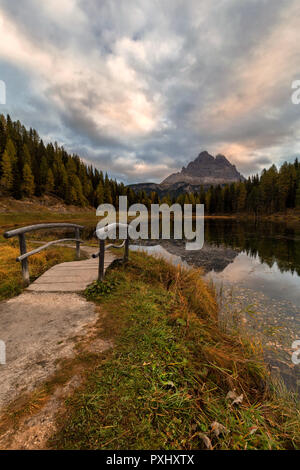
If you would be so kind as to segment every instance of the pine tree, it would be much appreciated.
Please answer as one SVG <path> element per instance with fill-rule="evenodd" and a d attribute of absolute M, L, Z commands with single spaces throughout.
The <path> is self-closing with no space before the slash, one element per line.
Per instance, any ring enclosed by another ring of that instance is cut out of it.
<path fill-rule="evenodd" d="M 268 170 L 263 170 L 260 180 L 260 185 L 262 193 L 263 203 L 265 213 L 272 213 L 275 209 L 278 204 L 278 195 L 277 188 L 278 176 L 278 172 L 276 166 L 272 165 Z"/>
<path fill-rule="evenodd" d="M 102 182 L 100 181 L 96 189 L 95 194 L 95 203 L 96 207 L 97 207 L 104 202 L 104 190 Z"/>
<path fill-rule="evenodd" d="M 245 208 L 246 198 L 247 195 L 245 185 L 244 183 L 240 183 L 238 186 L 238 192 L 237 207 L 237 211 L 239 212 L 243 212 Z"/>
<path fill-rule="evenodd" d="M 111 191 L 110 183 L 108 177 L 106 173 L 106 175 L 104 185 L 104 202 L 110 204 L 114 203 L 113 202 Z"/>
<path fill-rule="evenodd" d="M 1 185 L 5 191 L 9 192 L 15 197 L 21 197 L 17 190 L 19 175 L 18 161 L 16 155 L 16 149 L 14 144 L 12 140 L 8 137 L 5 150 L 2 158 L 1 169 Z"/>
<path fill-rule="evenodd" d="M 45 189 L 47 193 L 51 193 L 54 189 L 54 178 L 53 173 L 50 167 L 47 174 L 47 177 L 46 182 Z"/>
<path fill-rule="evenodd" d="M 162 198 L 161 203 L 165 203 L 170 206 L 171 206 L 171 199 L 169 193 L 166 194 L 168 195 L 166 195 Z M 149 201 L 150 203 L 152 202 L 150 201 Z"/>
<path fill-rule="evenodd" d="M 2 158 L 1 165 L 1 177 L 0 184 L 3 189 L 3 190 L 7 192 L 11 190 L 13 185 L 13 177 L 12 162 L 7 150 L 5 150 Z"/>
<path fill-rule="evenodd" d="M 10 158 L 12 165 L 16 160 L 16 149 L 14 144 L 12 140 L 9 138 L 7 141 L 6 146 L 6 150 Z"/>
<path fill-rule="evenodd" d="M 82 186 L 80 181 L 77 175 L 74 175 L 73 180 L 73 185 L 75 192 L 76 190 L 77 205 L 83 206 L 86 205 L 86 201 L 87 202 L 83 194 Z"/>
<path fill-rule="evenodd" d="M 0 159 L 3 154 L 6 146 L 7 137 L 6 130 L 6 121 L 4 115 L 0 115 Z"/>
<path fill-rule="evenodd" d="M 94 204 L 93 189 L 91 182 L 86 178 L 84 178 L 82 185 L 82 189 L 83 195 L 87 203 L 92 204 Z"/>
<path fill-rule="evenodd" d="M 45 192 L 46 188 L 48 173 L 48 165 L 47 160 L 45 155 L 43 155 L 41 162 L 39 175 L 40 193 L 41 194 L 43 194 Z"/>
<path fill-rule="evenodd" d="M 69 188 L 69 183 L 67 173 L 63 164 L 61 166 L 61 184 L 59 189 L 59 193 L 62 198 L 66 201 L 67 201 L 67 197 Z"/>
<path fill-rule="evenodd" d="M 287 199 L 289 191 L 289 176 L 288 165 L 286 161 L 281 167 L 279 173 L 278 183 L 279 185 L 279 210 L 283 212 L 286 208 Z"/>
<path fill-rule="evenodd" d="M 24 159 L 23 163 L 25 164 L 26 162 L 31 168 L 32 166 L 32 162 L 30 153 L 27 145 L 25 144 L 24 143 L 23 150 L 23 161 Z"/>
<path fill-rule="evenodd" d="M 300 182 L 299 180 L 298 186 L 296 192 L 295 203 L 295 207 L 298 209 L 300 209 Z"/>
<path fill-rule="evenodd" d="M 77 196 L 75 188 L 72 185 L 70 188 L 69 186 L 68 194 L 66 200 L 67 204 L 76 204 L 77 202 Z"/>
<path fill-rule="evenodd" d="M 29 165 L 26 162 L 23 168 L 23 174 L 22 189 L 22 193 L 26 196 L 32 196 L 34 193 L 35 188 L 33 175 Z"/>

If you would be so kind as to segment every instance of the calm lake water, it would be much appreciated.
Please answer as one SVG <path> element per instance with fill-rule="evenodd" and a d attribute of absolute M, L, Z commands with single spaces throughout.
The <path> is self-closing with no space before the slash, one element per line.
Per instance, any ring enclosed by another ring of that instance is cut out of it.
<path fill-rule="evenodd" d="M 265 358 L 275 374 L 280 374 L 289 389 L 300 391 L 300 365 L 294 365 L 291 359 L 293 340 L 300 340 L 300 224 L 288 224 L 268 222 L 244 222 L 231 219 L 205 219 L 205 244 L 201 251 L 186 251 L 183 242 L 176 240 L 154 240 L 138 245 L 132 245 L 130 249 L 137 250 L 143 249 L 152 254 L 162 256 L 175 264 L 202 267 L 206 278 L 215 285 L 221 310 L 220 319 L 229 326 L 235 323 L 263 345 Z"/>

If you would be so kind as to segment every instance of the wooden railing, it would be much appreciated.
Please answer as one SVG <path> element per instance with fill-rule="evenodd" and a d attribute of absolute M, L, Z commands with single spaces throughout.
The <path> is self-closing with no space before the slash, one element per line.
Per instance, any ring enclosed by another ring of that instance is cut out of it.
<path fill-rule="evenodd" d="M 105 251 L 111 247 L 116 248 L 120 248 L 125 247 L 124 251 L 123 262 L 127 262 L 129 255 L 129 239 L 128 226 L 129 225 L 125 224 L 114 223 L 107 226 L 96 231 L 98 234 L 98 238 L 101 233 L 105 233 L 117 228 L 121 226 L 126 226 L 127 237 L 120 245 L 112 244 L 105 245 L 105 239 L 99 239 L 99 251 L 92 255 L 93 259 L 99 257 L 98 281 L 102 281 L 104 277 L 104 267 Z"/>
<path fill-rule="evenodd" d="M 78 260 L 80 256 L 80 243 L 84 243 L 80 238 L 80 232 L 84 227 L 80 225 L 67 223 L 50 223 L 48 224 L 37 224 L 20 228 L 5 232 L 4 237 L 8 239 L 16 236 L 19 238 L 20 254 L 16 259 L 17 262 L 21 262 L 23 281 L 25 286 L 28 286 L 30 282 L 28 263 L 28 258 L 33 255 L 36 254 L 52 245 L 65 242 L 76 241 L 76 256 Z M 25 235 L 26 233 L 42 229 L 64 229 L 69 228 L 74 229 L 75 233 L 75 238 L 65 238 L 51 241 L 31 251 L 27 252 Z M 113 244 L 105 245 L 105 239 L 99 239 L 99 251 L 92 255 L 93 259 L 99 257 L 98 280 L 102 281 L 104 277 L 104 267 L 105 251 L 110 247 L 119 248 L 125 247 L 123 261 L 127 263 L 129 254 L 129 239 L 128 226 L 125 224 L 112 224 L 97 231 L 99 235 L 102 232 L 108 232 L 121 226 L 126 227 L 127 238 L 119 245 Z"/>
<path fill-rule="evenodd" d="M 82 240 L 80 240 L 80 232 L 84 227 L 80 225 L 67 223 L 51 223 L 47 224 L 38 224 L 24 227 L 5 232 L 4 237 L 8 239 L 13 237 L 18 236 L 19 240 L 20 251 L 20 255 L 15 261 L 21 262 L 22 268 L 23 283 L 28 287 L 30 280 L 28 265 L 28 257 L 40 252 L 41 251 L 54 244 L 66 242 L 75 241 L 76 243 L 76 257 L 79 258 L 80 256 L 80 243 L 82 243 Z M 66 238 L 58 240 L 51 241 L 42 246 L 35 249 L 31 251 L 27 252 L 26 245 L 26 240 L 25 235 L 26 233 L 42 229 L 63 229 L 65 228 L 70 228 L 74 229 L 75 233 L 75 238 Z"/>

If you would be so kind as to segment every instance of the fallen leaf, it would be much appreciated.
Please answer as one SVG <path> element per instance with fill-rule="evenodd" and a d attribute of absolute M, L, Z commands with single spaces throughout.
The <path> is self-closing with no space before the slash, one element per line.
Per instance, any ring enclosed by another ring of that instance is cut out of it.
<path fill-rule="evenodd" d="M 167 382 L 162 381 L 162 384 L 165 386 L 169 386 L 173 388 L 176 388 L 175 384 L 173 383 L 175 382 L 169 381 L 165 381 Z"/>
<path fill-rule="evenodd" d="M 237 396 L 237 395 L 235 391 L 229 391 L 226 396 L 226 400 L 229 399 L 230 399 L 234 400 Z"/>
<path fill-rule="evenodd" d="M 229 391 L 226 397 L 227 400 L 232 400 L 231 405 L 238 405 L 243 402 L 243 394 L 239 395 L 237 395 L 235 391 Z"/>
<path fill-rule="evenodd" d="M 251 427 L 249 431 L 250 431 L 249 434 L 252 435 L 258 430 L 258 427 L 254 426 L 252 427 Z"/>
<path fill-rule="evenodd" d="M 206 434 L 202 433 L 199 433 L 199 437 L 201 438 L 207 449 L 212 450 L 213 450 L 213 448 L 211 442 L 211 441 Z"/>
<path fill-rule="evenodd" d="M 211 429 L 212 431 L 215 435 L 217 437 L 221 434 L 226 434 L 230 432 L 225 426 L 221 424 L 216 421 L 214 421 L 211 425 Z"/>
<path fill-rule="evenodd" d="M 239 395 L 241 396 L 237 396 L 237 398 L 230 404 L 234 405 L 238 405 L 242 403 L 243 401 L 243 394 Z"/>

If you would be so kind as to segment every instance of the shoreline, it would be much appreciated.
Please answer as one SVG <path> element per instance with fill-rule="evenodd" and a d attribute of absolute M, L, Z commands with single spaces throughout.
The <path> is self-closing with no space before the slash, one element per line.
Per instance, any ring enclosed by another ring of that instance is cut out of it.
<path fill-rule="evenodd" d="M 282 385 L 275 384 L 265 366 L 258 345 L 237 331 L 227 332 L 223 331 L 217 321 L 218 308 L 213 290 L 202 278 L 198 270 L 179 269 L 162 260 L 139 253 L 131 253 L 129 263 L 125 266 L 110 270 L 104 282 L 91 285 L 86 291 L 87 299 L 93 301 L 114 320 L 114 349 L 98 360 L 93 370 L 88 374 L 85 386 L 71 396 L 67 415 L 61 415 L 58 421 L 58 431 L 50 440 L 50 448 L 67 449 L 111 449 L 110 441 L 116 449 L 220 449 L 224 450 L 265 449 L 300 449 L 300 411 L 293 395 L 287 392 Z M 222 430 L 219 434 L 214 432 L 215 427 Z"/>
<path fill-rule="evenodd" d="M 295 395 L 287 391 L 284 385 L 272 378 L 264 362 L 260 345 L 237 329 L 227 331 L 219 324 L 216 291 L 203 277 L 199 269 L 182 269 L 154 257 L 131 252 L 128 264 L 109 269 L 104 282 L 91 284 L 84 293 L 86 299 L 95 303 L 104 319 L 94 338 L 100 342 L 111 340 L 114 349 L 82 356 L 86 366 L 77 380 L 80 386 L 71 392 L 65 404 L 58 411 L 53 433 L 45 445 L 46 449 L 111 449 L 115 445 L 119 449 L 219 449 L 225 450 L 300 449 L 300 413 L 299 402 Z M 32 413 L 32 418 L 47 409 L 47 403 L 40 402 Z M 27 419 L 21 412 L 20 422 L 14 422 L 15 430 Z M 46 400 L 55 396 L 56 384 Z M 71 375 L 62 369 L 62 377 Z M 218 435 L 215 431 L 216 427 L 222 431 Z M 79 355 L 74 364 L 81 360 Z"/>

